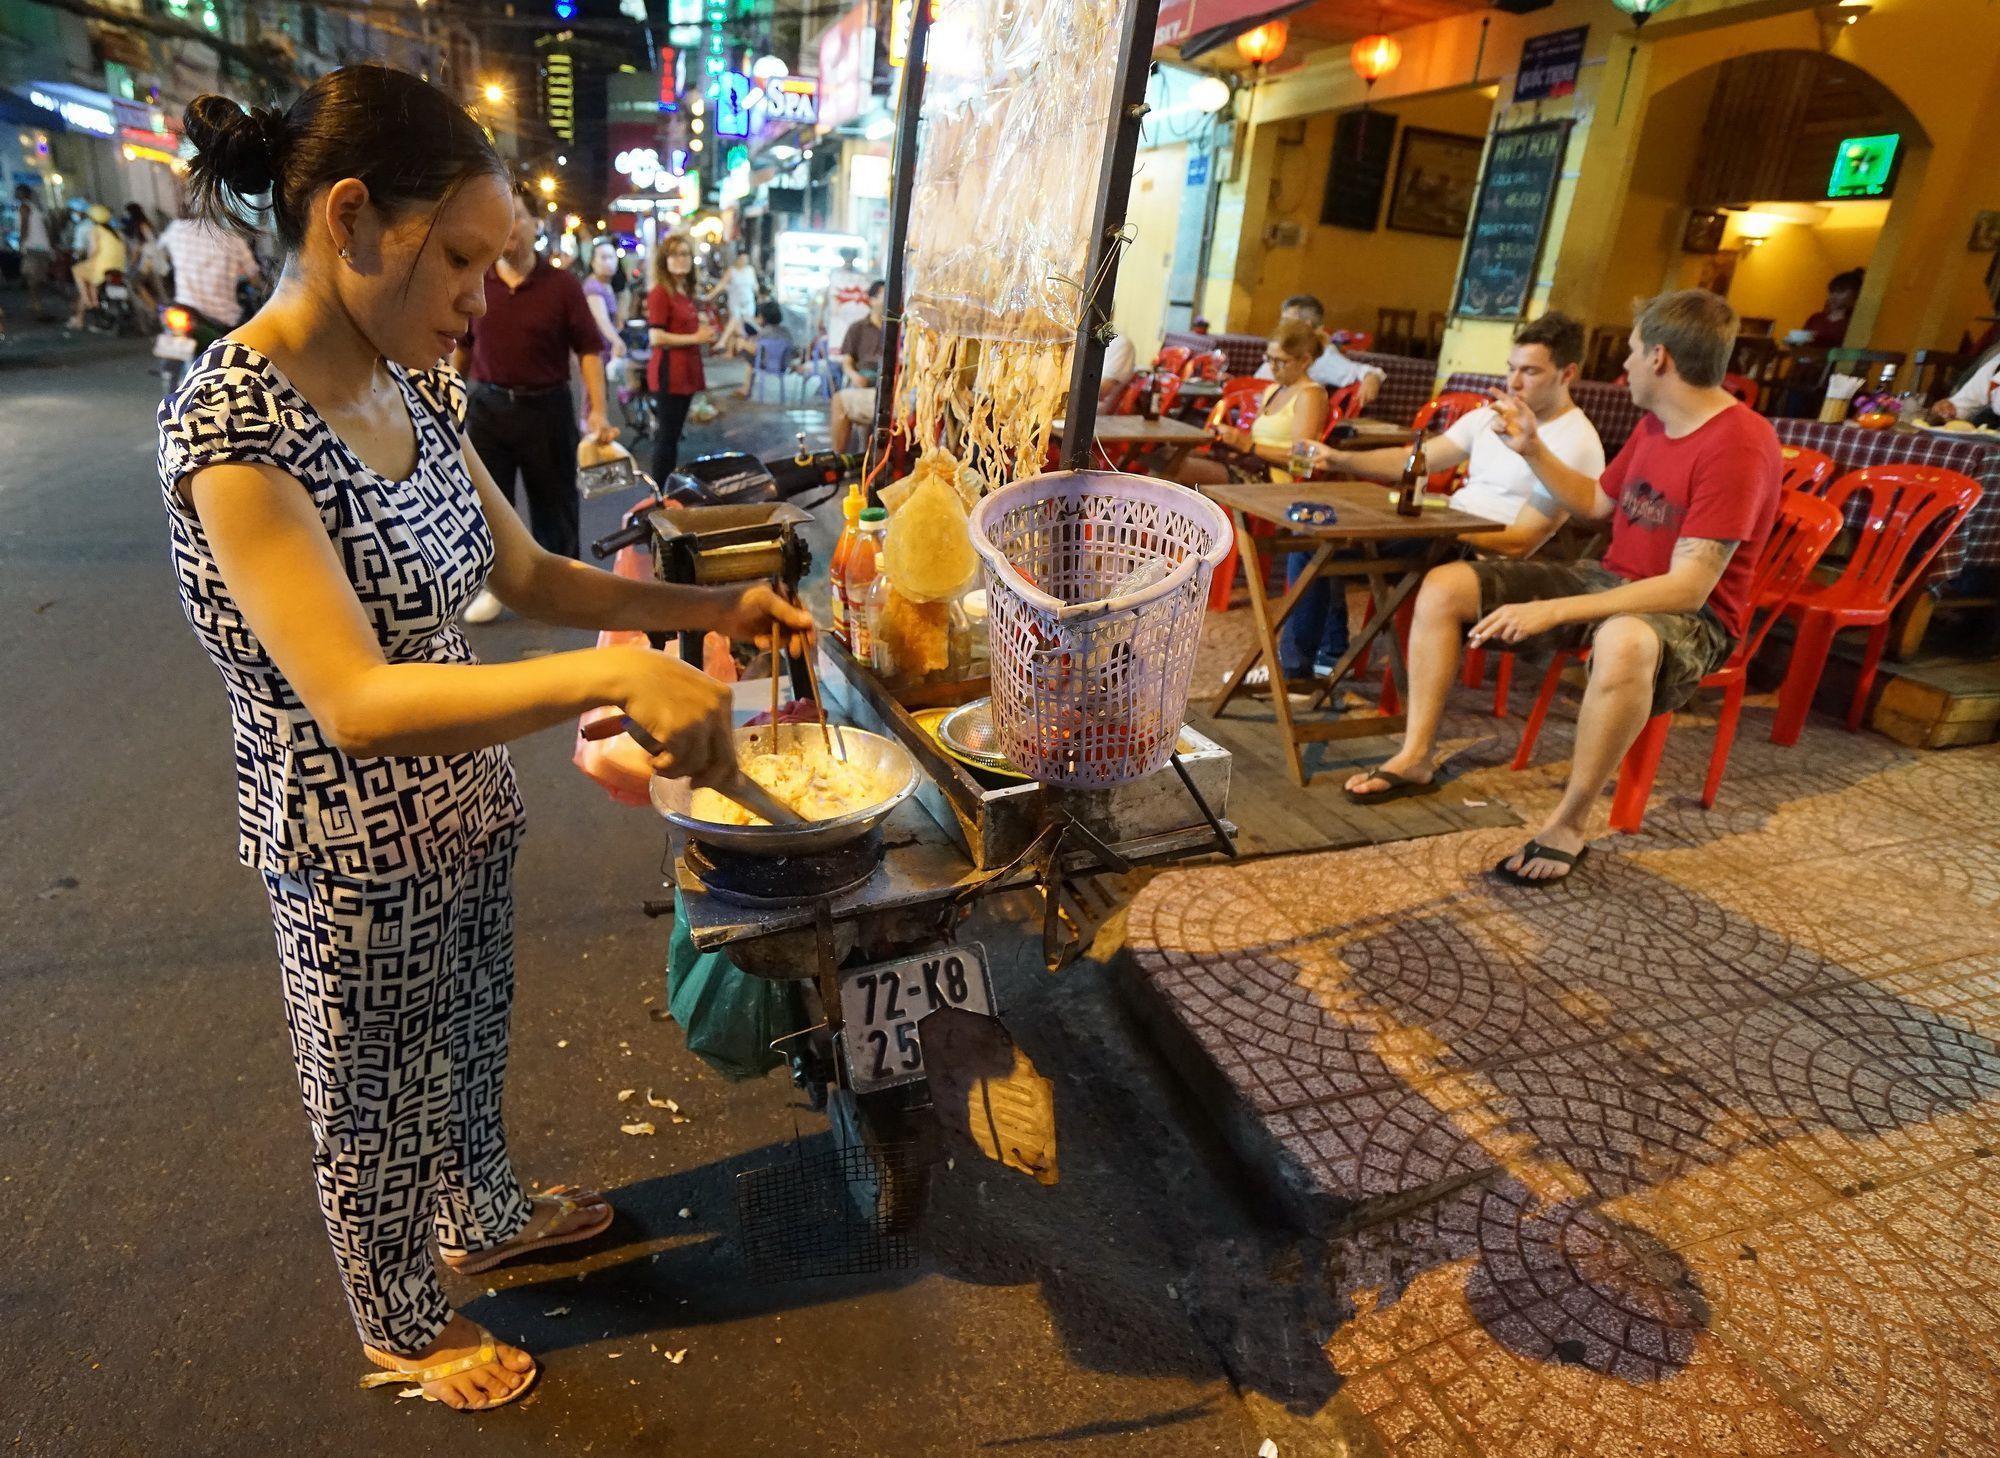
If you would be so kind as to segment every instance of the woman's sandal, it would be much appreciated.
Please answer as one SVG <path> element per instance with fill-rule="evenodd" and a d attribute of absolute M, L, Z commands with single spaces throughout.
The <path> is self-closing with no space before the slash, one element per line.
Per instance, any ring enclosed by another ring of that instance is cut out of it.
<path fill-rule="evenodd" d="M 1513 884 L 1531 888 L 1548 886 L 1567 880 L 1586 857 L 1590 848 L 1586 845 L 1573 854 L 1541 845 L 1538 841 L 1531 839 L 1520 850 L 1505 857 L 1493 867 L 1494 874 Z M 1524 874 L 1526 866 L 1539 858 L 1568 868 L 1560 876 L 1534 877 Z M 1518 856 L 1523 869 L 1515 870 L 1507 864 Z"/>
<path fill-rule="evenodd" d="M 1434 793 L 1440 788 L 1435 778 L 1429 781 L 1417 781 L 1382 768 L 1367 772 L 1369 778 L 1381 780 L 1387 788 L 1377 791 L 1342 790 L 1348 801 L 1360 805 L 1374 805 Z"/>
<path fill-rule="evenodd" d="M 523 1235 L 489 1251 L 457 1257 L 440 1253 L 440 1260 L 456 1275 L 471 1276 L 541 1251 L 594 1239 L 610 1227 L 616 1212 L 601 1195 L 564 1185 L 551 1188 L 536 1196 L 536 1200 L 553 1202 L 556 1210 L 541 1224 L 542 1234 L 534 1236 Z M 584 1207 L 590 1199 L 602 1204 L 602 1220 L 572 1230 L 552 1234 L 562 1222 Z"/>
<path fill-rule="evenodd" d="M 385 1366 L 360 1378 L 359 1387 L 368 1389 L 395 1384 L 416 1384 L 419 1388 L 489 1366 L 498 1366 L 511 1377 L 520 1377 L 519 1383 L 503 1397 L 465 1404 L 455 1410 L 472 1412 L 489 1410 L 512 1402 L 526 1394 L 540 1376 L 538 1362 L 524 1375 L 502 1365 L 498 1346 L 491 1334 L 482 1330 L 482 1343 L 473 1355 L 418 1369 Z M 364 1346 L 364 1352 L 377 1364 L 395 1361 L 391 1355 Z M 426 1401 L 444 1403 L 443 1399 L 424 1389 L 422 1395 Z"/>

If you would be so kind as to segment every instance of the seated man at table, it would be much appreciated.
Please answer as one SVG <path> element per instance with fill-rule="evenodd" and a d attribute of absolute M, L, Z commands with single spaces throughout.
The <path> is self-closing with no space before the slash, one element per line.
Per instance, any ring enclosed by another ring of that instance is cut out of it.
<path fill-rule="evenodd" d="M 2000 349 L 1996 351 L 1975 368 L 1953 394 L 1934 403 L 1930 408 L 1931 415 L 1940 422 L 1963 421 L 1972 426 L 1990 426 L 2000 423 Z"/>
<path fill-rule="evenodd" d="M 1430 571 L 1419 594 L 1409 646 L 1410 700 L 1404 746 L 1380 768 L 1355 774 L 1345 785 L 1350 799 L 1366 803 L 1433 789 L 1435 736 L 1462 644 L 1512 646 L 1546 634 L 1553 647 L 1590 647 L 1589 683 L 1579 716 L 1570 779 L 1561 802 L 1538 833 L 1494 870 L 1524 885 L 1566 877 L 1587 851 L 1588 815 L 1650 716 L 1680 708 L 1706 675 L 1724 662 L 1748 624 L 1750 580 L 1777 511 L 1782 455 L 1771 424 L 1720 388 L 1737 329 L 1735 311 L 1715 293 L 1683 289 L 1646 302 L 1631 333 L 1626 367 L 1634 401 L 1649 412 L 1600 478 L 1566 465 L 1543 439 L 1534 410 L 1513 395 L 1495 397 L 1501 435 L 1563 507 L 1585 519 L 1611 522 L 1610 545 L 1600 564 L 1496 560 L 1446 564 Z"/>
<path fill-rule="evenodd" d="M 1324 330 L 1324 306 L 1315 295 L 1302 294 L 1288 297 L 1280 307 L 1279 325 L 1295 322 L 1309 326 L 1319 338 L 1320 352 L 1307 373 L 1309 379 L 1330 391 L 1358 383 L 1360 387 L 1357 410 L 1365 408 L 1377 394 L 1385 378 L 1384 372 L 1376 366 L 1361 364 L 1348 358 Z M 1269 359 L 1256 371 L 1256 378 L 1269 379 L 1274 377 Z"/>
<path fill-rule="evenodd" d="M 1469 539 L 1480 552 L 1516 558 L 1532 555 L 1561 527 L 1569 513 L 1542 485 L 1523 458 L 1503 442 L 1495 409 L 1490 406 L 1467 412 L 1426 445 L 1426 463 L 1434 473 L 1467 464 L 1466 482 L 1451 496 L 1452 508 L 1506 525 L 1506 530 Z M 1535 416 L 1543 443 L 1568 467 L 1594 478 L 1603 472 L 1605 460 L 1596 428 L 1573 402 L 1568 389 L 1578 374 L 1585 336 L 1581 323 L 1552 311 L 1518 329 L 1508 360 L 1505 392 L 1522 401 Z M 1335 580 L 1322 579 L 1310 585 L 1285 623 L 1281 646 L 1287 680 L 1298 681 L 1330 671 L 1348 648 L 1347 614 Z M 1315 469 L 1391 483 L 1399 480 L 1410 451 L 1403 446 L 1364 451 L 1341 451 L 1315 441 L 1311 448 Z M 1309 554 L 1294 554 L 1289 562 L 1288 585 L 1310 560 Z"/>

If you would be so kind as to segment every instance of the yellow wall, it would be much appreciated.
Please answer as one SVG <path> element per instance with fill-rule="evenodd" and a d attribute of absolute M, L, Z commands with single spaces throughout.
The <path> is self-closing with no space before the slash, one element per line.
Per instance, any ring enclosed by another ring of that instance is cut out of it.
<path fill-rule="evenodd" d="M 1824 304 L 1826 281 L 1839 272 L 1869 265 L 1891 205 L 1885 201 L 1853 201 L 1828 204 L 1830 216 L 1818 225 L 1780 227 L 1755 248 L 1746 248 L 1733 223 L 1725 236 L 1725 246 L 1740 250 L 1729 298 L 1739 314 L 1774 318 L 1777 335 L 1799 327 Z"/>
<path fill-rule="evenodd" d="M 1185 188 L 1188 147 L 1184 144 L 1139 151 L 1126 218 L 1133 240 L 1121 258 L 1113 314 L 1114 326 L 1133 341 L 1139 361 L 1150 361 L 1158 352 L 1167 297 L 1167 287 L 1183 205 L 1199 206 L 1202 193 Z"/>
<path fill-rule="evenodd" d="M 1624 323 L 1633 297 L 1680 278 L 1688 260 L 1678 251 L 1685 206 L 1673 204 L 1674 173 L 1694 156 L 1694 98 L 1709 84 L 1700 74 L 1735 56 L 1770 50 L 1822 50 L 1868 71 L 1910 108 L 1922 135 L 1908 137 L 1897 193 L 1868 251 L 1871 273 L 1848 342 L 1890 348 L 1949 347 L 1975 315 L 1990 313 L 1980 281 L 1990 258 L 1964 246 L 1974 210 L 2000 209 L 2000 168 L 1993 164 L 1992 138 L 2000 133 L 2000 4 L 1992 0 L 1877 0 L 1855 25 L 1823 28 L 1813 0 L 1682 0 L 1649 23 L 1635 47 L 1630 23 L 1600 0 L 1560 0 L 1525 17 L 1486 11 L 1398 31 L 1403 65 L 1375 87 L 1377 104 L 1396 107 L 1407 97 L 1499 83 L 1495 128 L 1567 115 L 1575 119 L 1565 175 L 1553 206 L 1532 313 L 1560 307 L 1595 325 Z M 1205 311 L 1220 330 L 1261 328 L 1285 288 L 1266 280 L 1261 238 L 1286 152 L 1275 144 L 1276 121 L 1355 106 L 1363 96 L 1342 49 L 1332 47 L 1238 101 L 1239 119 L 1252 104 L 1255 118 L 1236 180 L 1223 189 Z M 1864 244 L 1864 229 L 1822 228 L 1813 236 L 1776 238 L 1740 263 L 1732 298 L 1743 312 L 1776 315 L 1783 328 L 1834 269 Z M 1584 23 L 1591 27 L 1576 95 L 1535 108 L 1509 104 L 1521 43 L 1526 37 Z M 1347 252 L 1346 297 L 1386 299 L 1391 289 L 1428 288 L 1429 268 Z M 1442 370 L 1475 364 L 1504 349 L 1510 324 L 1457 320 L 1448 334 Z M 1664 145 L 1645 149 L 1648 132 Z"/>
<path fill-rule="evenodd" d="M 1465 89 L 1376 108 L 1398 116 L 1399 126 L 1374 232 L 1319 224 L 1337 123 L 1335 112 L 1304 117 L 1302 141 L 1277 145 L 1265 225 L 1290 221 L 1305 227 L 1304 242 L 1299 246 L 1265 247 L 1260 239 L 1247 241 L 1238 256 L 1238 282 L 1247 288 L 1249 329 L 1262 333 L 1274 326 L 1283 298 L 1296 293 L 1314 293 L 1326 306 L 1328 327 L 1374 331 L 1379 307 L 1416 308 L 1419 330 L 1425 328 L 1430 311 L 1447 309 L 1463 240 L 1388 229 L 1383 225 L 1395 179 L 1404 126 L 1483 137 L 1493 105 L 1484 88 Z"/>

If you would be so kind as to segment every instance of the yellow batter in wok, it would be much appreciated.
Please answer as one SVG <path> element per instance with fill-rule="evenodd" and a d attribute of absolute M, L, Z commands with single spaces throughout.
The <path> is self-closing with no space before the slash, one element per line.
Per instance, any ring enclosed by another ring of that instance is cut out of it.
<path fill-rule="evenodd" d="M 808 743 L 781 752 L 752 755 L 741 761 L 744 774 L 810 821 L 832 820 L 873 807 L 890 797 L 900 786 L 900 779 L 890 774 L 830 756 L 822 744 Z M 762 826 L 769 822 L 705 787 L 693 792 L 689 812 L 694 818 L 723 825 Z"/>

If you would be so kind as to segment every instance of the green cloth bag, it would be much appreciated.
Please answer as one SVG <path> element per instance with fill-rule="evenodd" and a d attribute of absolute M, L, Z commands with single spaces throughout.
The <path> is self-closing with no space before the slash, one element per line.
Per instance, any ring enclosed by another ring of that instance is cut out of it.
<path fill-rule="evenodd" d="M 684 1028 L 688 1048 L 729 1080 L 753 1080 L 788 1062 L 786 1054 L 771 1047 L 772 1041 L 805 1025 L 803 996 L 797 983 L 759 977 L 743 971 L 722 951 L 699 952 L 687 927 L 681 896 L 677 888 L 675 921 L 668 948 L 667 981 L 669 1013 Z"/>

